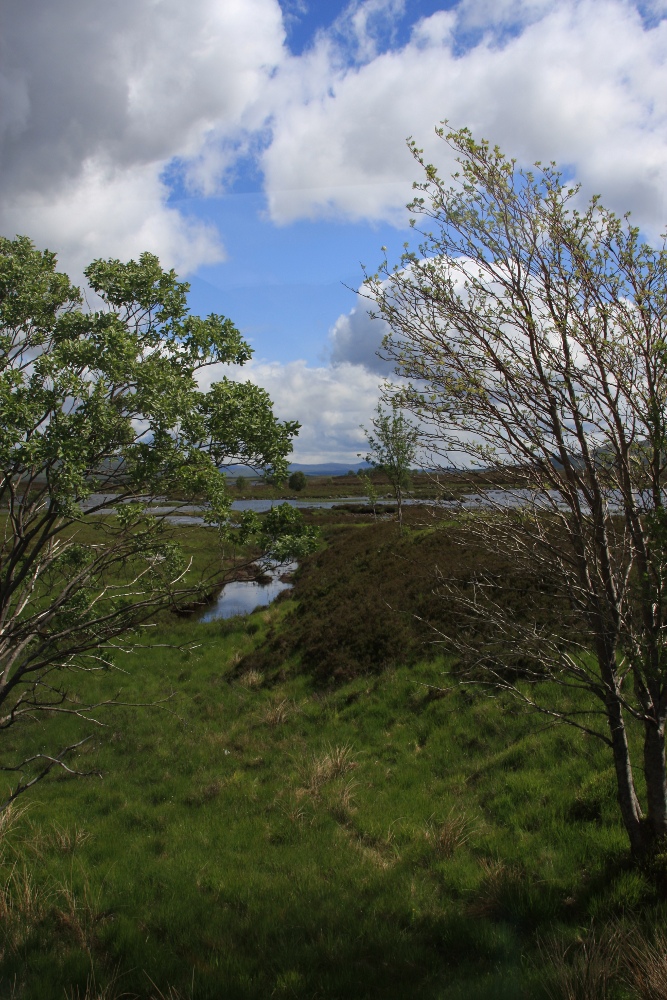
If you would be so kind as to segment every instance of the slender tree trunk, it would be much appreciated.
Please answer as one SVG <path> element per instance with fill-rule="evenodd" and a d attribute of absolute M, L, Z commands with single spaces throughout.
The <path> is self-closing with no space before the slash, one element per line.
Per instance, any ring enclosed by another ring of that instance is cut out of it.
<path fill-rule="evenodd" d="M 664 721 L 657 724 L 649 722 L 645 724 L 644 738 L 644 767 L 647 795 L 647 834 L 652 840 L 656 840 L 667 837 L 667 779 L 665 763 L 665 732 Z"/>
<path fill-rule="evenodd" d="M 628 835 L 633 855 L 639 857 L 645 854 L 647 847 L 645 826 L 641 808 L 636 794 L 626 730 L 620 703 L 617 697 L 610 696 L 607 701 L 607 715 L 610 731 L 617 784 L 617 796 L 625 828 Z"/>

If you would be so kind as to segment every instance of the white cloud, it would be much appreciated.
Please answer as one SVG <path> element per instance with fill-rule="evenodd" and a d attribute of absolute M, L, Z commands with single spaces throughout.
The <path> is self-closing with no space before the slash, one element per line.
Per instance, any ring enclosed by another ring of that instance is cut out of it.
<path fill-rule="evenodd" d="M 520 29 L 539 19 L 554 9 L 553 0 L 460 0 L 456 13 L 458 24 L 466 30 L 474 29 L 486 31 L 491 29 L 508 28 Z"/>
<path fill-rule="evenodd" d="M 376 56 L 382 44 L 391 43 L 395 38 L 395 29 L 397 21 L 405 11 L 406 0 L 350 0 L 347 6 L 336 20 L 327 34 L 341 40 L 348 50 L 348 54 L 357 62 L 368 61 Z"/>
<path fill-rule="evenodd" d="M 396 49 L 395 27 L 411 6 L 403 0 L 352 0 L 330 29 L 319 33 L 312 47 L 298 58 L 288 55 L 279 0 L 118 0 L 113 4 L 0 0 L 4 19 L 0 47 L 0 229 L 24 231 L 65 254 L 64 265 L 100 254 L 126 255 L 147 247 L 184 271 L 221 258 L 220 240 L 170 208 L 162 172 L 177 159 L 187 185 L 206 195 L 217 192 L 242 155 L 257 156 L 264 170 L 269 213 L 277 224 L 305 218 L 402 221 L 418 169 L 405 146 L 405 136 L 413 134 L 446 176 L 453 164 L 447 148 L 433 137 L 433 126 L 444 117 L 492 140 L 523 161 L 552 158 L 572 168 L 583 184 L 621 212 L 631 207 L 639 223 L 659 230 L 667 218 L 667 29 L 665 0 L 595 0 L 464 0 L 415 24 L 410 42 Z"/>
<path fill-rule="evenodd" d="M 73 280 L 80 283 L 83 268 L 99 255 L 127 260 L 146 250 L 156 253 L 166 266 L 172 266 L 181 274 L 193 271 L 201 264 L 219 261 L 225 257 L 217 232 L 198 220 L 190 220 L 166 205 L 167 189 L 160 180 L 153 165 L 120 169 L 91 160 L 83 163 L 79 175 L 61 184 L 57 195 L 33 191 L 21 192 L 2 207 L 2 229 L 7 235 L 26 234 L 37 240 L 37 245 L 58 250 L 60 268 L 68 272 Z"/>
<path fill-rule="evenodd" d="M 334 366 L 343 364 L 362 365 L 369 371 L 386 378 L 391 378 L 393 373 L 393 365 L 378 356 L 383 338 L 388 331 L 388 325 L 384 319 L 371 317 L 372 304 L 363 294 L 358 293 L 356 306 L 349 312 L 339 316 L 329 333 L 330 343 L 330 361 Z"/>
<path fill-rule="evenodd" d="M 241 381 L 249 380 L 267 390 L 274 403 L 274 411 L 280 419 L 300 421 L 302 428 L 294 444 L 293 461 L 301 463 L 339 462 L 353 463 L 358 461 L 357 455 L 366 451 L 365 436 L 359 425 L 368 426 L 380 395 L 378 375 L 359 365 L 344 363 L 330 367 L 310 367 L 303 359 L 285 364 L 265 361 L 252 361 L 242 368 L 233 370 L 213 367 L 199 378 L 202 389 L 226 375 Z"/>
<path fill-rule="evenodd" d="M 233 144 L 264 120 L 254 111 L 283 52 L 284 31 L 278 0 L 125 0 L 109 3 L 80 4 L 79 0 L 62 0 L 56 5 L 37 0 L 24 0 L 19 4 L 4 2 L 0 58 L 0 227 L 4 233 L 23 232 L 61 252 L 64 264 L 101 254 L 123 256 L 142 248 L 157 251 L 166 264 L 192 270 L 221 257 L 221 247 L 212 233 L 185 220 L 165 202 L 169 191 L 160 179 L 166 165 L 176 156 L 193 163 L 192 180 L 211 190 L 233 154 L 220 154 L 220 143 Z M 198 163 L 201 151 L 215 146 L 216 180 Z"/>
<path fill-rule="evenodd" d="M 446 117 L 456 126 L 468 125 L 476 136 L 485 136 L 525 162 L 553 159 L 572 168 L 589 192 L 598 192 L 617 211 L 632 209 L 641 224 L 659 230 L 667 218 L 667 22 L 644 21 L 637 6 L 629 0 L 565 0 L 557 4 L 543 0 L 463 0 L 454 11 L 438 13 L 416 25 L 411 41 L 400 50 L 387 51 L 361 64 L 346 65 L 332 36 L 321 36 L 313 50 L 279 70 L 276 88 L 281 98 L 274 108 L 273 139 L 263 156 L 270 211 L 275 222 L 331 216 L 377 220 L 400 220 L 418 170 L 404 146 L 405 136 L 414 135 L 446 177 L 454 165 L 446 146 L 434 138 L 433 125 Z M 473 42 L 461 52 L 462 39 L 472 30 Z"/>

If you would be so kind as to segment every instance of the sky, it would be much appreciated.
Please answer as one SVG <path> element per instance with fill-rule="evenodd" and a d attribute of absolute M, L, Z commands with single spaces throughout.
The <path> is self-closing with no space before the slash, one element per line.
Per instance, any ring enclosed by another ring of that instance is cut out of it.
<path fill-rule="evenodd" d="M 271 392 L 278 416 L 303 423 L 293 458 L 301 463 L 356 462 L 388 368 L 376 355 L 383 333 L 382 322 L 369 319 L 366 300 L 358 295 L 364 265 L 374 271 L 386 245 L 390 261 L 396 260 L 409 233 L 406 206 L 419 171 L 405 143 L 412 135 L 444 177 L 455 168 L 450 152 L 433 130 L 444 119 L 492 141 L 522 164 L 553 159 L 611 208 L 631 215 L 652 240 L 660 237 L 667 221 L 667 0 L 209 0 L 20 0 L 0 0 L 0 234 L 25 234 L 58 254 L 60 266 L 79 282 L 85 265 L 99 256 L 129 259 L 148 249 L 191 284 L 190 304 L 194 313 L 218 312 L 231 317 L 255 349 L 253 360 L 234 376 L 251 379 Z M 208 371 L 209 383 L 224 373 Z"/>

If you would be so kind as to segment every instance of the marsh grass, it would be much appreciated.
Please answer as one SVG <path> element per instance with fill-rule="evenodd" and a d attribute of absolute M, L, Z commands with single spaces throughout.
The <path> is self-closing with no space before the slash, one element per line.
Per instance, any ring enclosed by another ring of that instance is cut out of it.
<path fill-rule="evenodd" d="M 267 657 L 261 669 L 250 661 L 289 631 L 298 607 L 293 598 L 251 618 L 209 623 L 174 621 L 160 624 L 160 645 L 121 658 L 122 674 L 106 673 L 94 679 L 96 698 L 121 689 L 121 702 L 155 705 L 139 710 L 117 705 L 104 719 L 86 762 L 102 779 L 55 781 L 36 787 L 28 810 L 0 816 L 0 998 L 103 1000 L 124 996 L 153 1000 L 264 1000 L 271 997 L 338 1000 L 533 1000 L 556 988 L 540 967 L 549 961 L 564 981 L 579 974 L 581 928 L 607 924 L 657 926 L 666 919 L 667 907 L 646 877 L 629 866 L 626 845 L 606 773 L 609 763 L 605 749 L 579 733 L 553 728 L 515 711 L 513 703 L 479 697 L 446 682 L 441 654 L 323 685 L 293 652 Z M 656 940 L 656 952 L 621 962 L 612 984 L 617 996 L 642 996 L 652 967 L 658 971 L 664 942 Z M 45 737 L 74 741 L 77 720 L 53 718 Z M 540 944 L 556 934 L 562 948 L 541 959 Z M 263 675 L 259 684 L 240 681 L 252 669 Z"/>
<path fill-rule="evenodd" d="M 426 840 L 433 849 L 436 856 L 440 858 L 451 858 L 457 850 L 465 845 L 473 835 L 476 829 L 474 824 L 465 813 L 452 807 L 443 821 L 438 821 L 430 819 L 424 829 L 424 835 Z"/>
<path fill-rule="evenodd" d="M 99 989 L 96 983 L 94 976 L 90 975 L 82 990 L 78 985 L 65 991 L 65 1000 L 121 1000 L 126 997 L 129 1000 L 131 995 L 123 992 L 115 977 L 107 982 Z"/>
<path fill-rule="evenodd" d="M 544 991 L 549 1000 L 610 1000 L 618 977 L 619 965 L 626 951 L 623 931 L 616 925 L 601 931 L 592 930 L 584 936 L 573 942 L 568 942 L 556 936 L 540 945 L 540 956 L 542 960 Z"/>
<path fill-rule="evenodd" d="M 55 823 L 52 832 L 50 836 L 57 850 L 64 854 L 73 854 L 90 836 L 88 832 L 84 829 L 75 824 L 71 827 L 63 827 Z"/>
<path fill-rule="evenodd" d="M 624 979 L 634 1000 L 663 1000 L 667 995 L 667 935 L 662 929 L 656 929 L 649 933 L 634 931 L 625 943 L 624 956 Z"/>
<path fill-rule="evenodd" d="M 242 686 L 251 689 L 261 687 L 264 682 L 264 674 L 256 670 L 250 669 L 240 674 L 238 681 Z"/>
<path fill-rule="evenodd" d="M 281 698 L 269 704 L 265 709 L 262 716 L 263 723 L 269 726 L 274 727 L 282 725 L 286 723 L 291 714 L 298 710 L 295 705 L 286 698 Z"/>
<path fill-rule="evenodd" d="M 341 776 L 358 766 L 353 748 L 347 743 L 341 746 L 327 745 L 320 751 L 314 754 L 306 764 L 302 771 L 305 786 L 308 792 L 313 795 L 318 795 L 324 785 Z"/>

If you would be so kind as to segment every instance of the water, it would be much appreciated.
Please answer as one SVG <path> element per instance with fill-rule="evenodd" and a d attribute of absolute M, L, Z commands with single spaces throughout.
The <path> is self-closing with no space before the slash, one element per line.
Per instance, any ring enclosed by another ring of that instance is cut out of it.
<path fill-rule="evenodd" d="M 236 581 L 229 583 L 223 587 L 214 604 L 198 616 L 198 620 L 205 622 L 249 614 L 257 608 L 267 606 L 282 592 L 293 588 L 291 583 L 280 578 L 294 572 L 298 566 L 297 562 L 292 563 L 276 563 L 262 564 L 262 567 L 270 578 L 268 582 L 246 581 Z"/>
<path fill-rule="evenodd" d="M 566 509 L 565 502 L 558 490 L 538 491 L 518 488 L 514 489 L 486 489 L 478 493 L 463 494 L 456 499 L 404 499 L 404 505 L 419 504 L 457 510 L 517 508 L 524 507 L 538 511 L 561 510 Z M 297 509 L 331 509 L 341 505 L 351 504 L 368 506 L 368 498 L 357 496 L 324 500 L 302 499 L 286 499 L 282 500 L 260 499 L 234 500 L 231 505 L 231 511 L 253 511 L 258 514 L 268 512 L 272 507 L 286 503 Z M 205 523 L 201 513 L 206 509 L 204 505 L 181 504 L 169 505 L 164 498 L 156 498 L 146 512 L 161 517 L 172 524 L 197 525 Z M 94 494 L 81 504 L 84 511 L 96 508 L 95 512 L 99 514 L 113 513 L 112 508 L 103 505 L 113 499 L 113 494 Z M 611 513 L 624 509 L 618 492 L 611 490 L 606 498 Z M 383 505 L 395 504 L 395 500 L 389 496 L 378 498 L 378 504 Z M 643 496 L 637 492 L 636 500 L 640 509 L 645 505 Z M 651 497 L 645 507 L 651 508 Z"/>
<path fill-rule="evenodd" d="M 369 503 L 365 497 L 338 497 L 333 500 L 263 499 L 233 500 L 231 504 L 231 511 L 253 511 L 258 514 L 268 512 L 271 508 L 285 503 L 297 509 L 332 508 L 342 504 L 351 504 L 363 505 Z M 171 524 L 190 525 L 199 525 L 205 523 L 201 513 L 207 508 L 203 505 L 183 504 L 161 505 L 157 499 L 145 512 L 151 515 L 159 516 Z M 83 510 L 88 511 L 95 507 L 95 514 L 105 515 L 113 513 L 113 507 L 103 506 L 114 499 L 114 494 L 94 494 L 81 504 Z M 392 503 L 392 497 L 378 499 L 381 504 Z M 406 504 L 415 501 L 405 500 Z"/>
<path fill-rule="evenodd" d="M 291 499 L 280 500 L 262 499 L 236 500 L 232 502 L 231 509 L 235 511 L 253 511 L 257 513 L 263 513 L 269 511 L 272 507 L 285 503 L 297 509 L 310 509 L 317 508 L 330 509 L 341 504 L 353 503 L 362 505 L 369 502 L 365 497 L 354 496 L 356 497 L 337 497 L 333 500 Z M 378 502 L 386 502 L 382 500 Z"/>
<path fill-rule="evenodd" d="M 358 496 L 351 497 L 338 497 L 330 500 L 298 499 L 252 499 L 231 501 L 231 510 L 237 512 L 252 511 L 258 514 L 266 513 L 274 507 L 283 504 L 302 510 L 315 509 L 332 509 L 341 505 L 369 506 L 367 498 Z M 414 504 L 430 506 L 438 504 L 446 508 L 459 508 L 471 509 L 484 506 L 519 506 L 527 503 L 527 497 L 518 496 L 522 491 L 504 493 L 497 490 L 490 490 L 483 494 L 462 495 L 458 500 L 441 500 L 404 498 L 403 503 L 405 507 Z M 182 504 L 165 505 L 163 501 L 162 505 L 149 506 L 146 510 L 147 514 L 156 516 L 173 525 L 194 526 L 206 524 L 202 515 L 206 508 L 204 505 Z M 112 507 L 100 506 L 114 499 L 114 494 L 95 494 L 82 503 L 83 510 L 87 511 L 94 507 L 96 514 L 105 515 L 115 512 Z M 378 498 L 378 506 L 395 505 L 396 501 L 392 496 Z"/>

